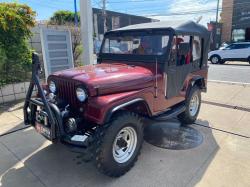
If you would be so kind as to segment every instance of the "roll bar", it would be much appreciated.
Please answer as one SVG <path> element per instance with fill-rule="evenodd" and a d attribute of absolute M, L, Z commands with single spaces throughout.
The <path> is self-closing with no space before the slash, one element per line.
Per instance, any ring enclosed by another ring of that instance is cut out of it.
<path fill-rule="evenodd" d="M 46 112 L 47 112 L 49 121 L 51 125 L 52 139 L 56 138 L 55 133 L 56 122 L 53 116 L 53 114 L 48 102 L 47 101 L 42 87 L 40 83 L 39 77 L 39 73 L 41 70 L 41 65 L 39 59 L 39 57 L 37 53 L 32 53 L 32 76 L 31 78 L 29 87 L 27 92 L 25 101 L 23 109 L 24 113 L 24 121 L 25 125 L 30 125 L 32 122 L 30 118 L 29 120 L 28 110 L 27 110 L 30 104 L 31 103 L 35 103 L 31 100 L 35 100 L 30 97 L 32 97 L 32 93 L 34 89 L 35 85 L 37 87 L 39 96 L 40 96 L 44 107 Z"/>

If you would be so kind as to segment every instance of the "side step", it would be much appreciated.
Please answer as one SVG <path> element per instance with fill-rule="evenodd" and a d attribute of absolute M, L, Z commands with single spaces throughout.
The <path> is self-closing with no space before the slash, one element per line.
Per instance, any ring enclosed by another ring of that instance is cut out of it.
<path fill-rule="evenodd" d="M 178 105 L 173 107 L 169 110 L 164 113 L 161 114 L 157 116 L 155 116 L 151 119 L 162 121 L 164 121 L 172 118 L 175 117 L 181 113 L 185 111 L 186 108 L 185 103 L 180 104 Z"/>

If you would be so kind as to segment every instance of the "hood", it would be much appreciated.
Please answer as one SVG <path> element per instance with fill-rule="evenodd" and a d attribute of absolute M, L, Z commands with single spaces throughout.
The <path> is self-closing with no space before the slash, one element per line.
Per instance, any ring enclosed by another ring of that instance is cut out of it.
<path fill-rule="evenodd" d="M 128 91 L 145 88 L 153 85 L 153 73 L 149 69 L 139 66 L 134 66 L 123 64 L 106 64 L 102 63 L 104 64 L 89 65 L 57 72 L 50 76 L 49 79 L 54 79 L 58 78 L 74 80 L 80 85 L 84 85 L 88 90 L 90 96 L 101 95 L 116 93 Z"/>

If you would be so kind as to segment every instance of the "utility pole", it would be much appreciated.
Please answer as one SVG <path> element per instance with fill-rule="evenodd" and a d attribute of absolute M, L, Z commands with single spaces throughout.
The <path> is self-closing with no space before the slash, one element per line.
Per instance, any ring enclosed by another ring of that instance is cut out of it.
<path fill-rule="evenodd" d="M 80 13 L 81 29 L 81 33 L 83 49 L 82 61 L 84 65 L 92 64 L 94 63 L 93 52 L 93 23 L 92 10 L 91 1 L 87 0 L 80 0 Z"/>
<path fill-rule="evenodd" d="M 76 0 L 74 0 L 74 14 L 75 12 L 74 17 L 75 26 L 77 29 L 78 25 L 78 21 L 77 8 L 77 4 Z"/>
<path fill-rule="evenodd" d="M 219 24 L 218 20 L 219 14 L 219 8 L 220 0 L 217 0 L 217 5 L 216 18 L 215 29 L 213 33 L 214 33 L 214 37 L 213 35 L 214 39 L 215 47 L 217 50 L 221 44 L 220 33 L 218 35 L 218 31 L 221 32 L 219 28 Z"/>
<path fill-rule="evenodd" d="M 102 5 L 103 3 L 102 8 L 103 21 L 104 27 L 104 33 L 108 32 L 107 31 L 107 21 L 106 6 L 106 0 L 102 0 Z"/>
<path fill-rule="evenodd" d="M 219 11 L 219 6 L 220 0 L 217 0 L 217 5 L 216 18 L 216 23 L 218 23 L 218 19 Z"/>

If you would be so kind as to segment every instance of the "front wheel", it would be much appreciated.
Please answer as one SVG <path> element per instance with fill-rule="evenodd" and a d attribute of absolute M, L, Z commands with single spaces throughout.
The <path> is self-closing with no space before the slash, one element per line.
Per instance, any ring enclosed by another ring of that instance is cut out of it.
<path fill-rule="evenodd" d="M 132 168 L 134 164 L 137 160 L 143 141 L 143 125 L 142 120 L 137 114 L 126 112 L 119 112 L 112 118 L 111 122 L 106 129 L 102 129 L 101 135 L 98 141 L 96 152 L 96 158 L 95 160 L 97 169 L 101 172 L 111 177 L 118 177 L 124 174 Z"/>
<path fill-rule="evenodd" d="M 212 55 L 210 58 L 211 63 L 214 64 L 219 64 L 221 62 L 221 58 L 217 55 Z"/>
<path fill-rule="evenodd" d="M 193 86 L 190 91 L 188 97 L 187 97 L 185 102 L 186 108 L 184 112 L 179 115 L 178 114 L 178 119 L 179 119 L 182 125 L 186 125 L 191 124 L 195 122 L 199 113 L 201 102 L 201 93 L 200 89 L 196 86 Z"/>

